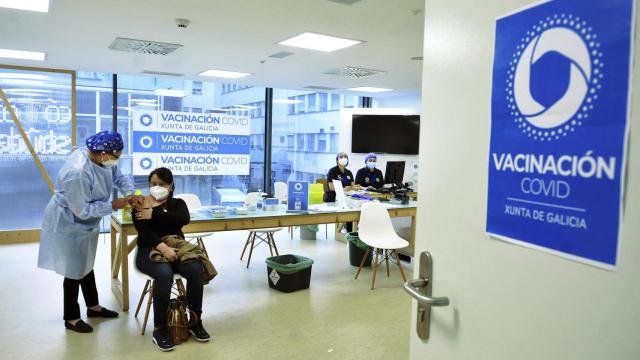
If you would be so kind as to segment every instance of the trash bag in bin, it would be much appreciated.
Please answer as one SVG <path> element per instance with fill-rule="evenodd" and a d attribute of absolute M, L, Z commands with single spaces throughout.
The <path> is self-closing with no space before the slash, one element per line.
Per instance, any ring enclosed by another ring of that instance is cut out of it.
<path fill-rule="evenodd" d="M 290 292 L 308 288 L 310 283 L 310 279 L 313 260 L 309 258 L 298 255 L 287 254 L 268 258 L 265 261 L 267 265 L 267 270 L 269 287 L 284 292 Z"/>
<path fill-rule="evenodd" d="M 349 255 L 350 265 L 355 266 L 359 266 L 365 253 L 369 248 L 367 244 L 361 241 L 358 236 L 358 232 L 351 232 L 347 233 L 345 237 L 349 244 Z M 367 267 L 371 266 L 372 260 L 372 252 L 370 251 L 363 265 Z"/>

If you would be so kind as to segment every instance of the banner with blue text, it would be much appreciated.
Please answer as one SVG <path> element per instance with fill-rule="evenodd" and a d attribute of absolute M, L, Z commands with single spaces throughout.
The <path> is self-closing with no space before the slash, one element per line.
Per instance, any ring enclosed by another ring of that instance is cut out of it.
<path fill-rule="evenodd" d="M 176 175 L 248 175 L 250 171 L 250 121 L 249 117 L 232 116 L 224 114 L 210 114 L 158 111 L 141 111 L 135 110 L 133 114 L 133 175 L 146 175 L 155 168 L 163 166 L 169 168 Z"/>
<path fill-rule="evenodd" d="M 492 91 L 492 108 L 486 233 L 501 239 L 609 269 L 616 268 L 621 216 L 629 106 L 634 0 L 558 0 L 539 4 L 497 19 Z"/>

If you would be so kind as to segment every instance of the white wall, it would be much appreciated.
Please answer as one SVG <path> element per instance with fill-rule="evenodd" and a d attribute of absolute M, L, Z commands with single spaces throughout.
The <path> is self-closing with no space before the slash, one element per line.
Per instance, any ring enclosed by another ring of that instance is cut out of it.
<path fill-rule="evenodd" d="M 421 102 L 422 100 L 421 93 L 417 92 L 418 93 L 401 94 L 400 96 L 380 97 L 374 97 L 374 101 L 377 108 L 397 108 L 408 109 L 416 113 L 420 113 L 421 109 Z"/>
<path fill-rule="evenodd" d="M 495 18 L 535 2 L 531 0 L 450 0 L 444 1 L 426 0 L 420 159 L 420 203 L 417 216 L 418 252 L 427 249 L 434 255 L 434 296 L 450 296 L 452 303 L 448 308 L 433 308 L 431 334 L 428 343 L 422 343 L 415 334 L 415 304 L 411 324 L 412 352 L 423 352 L 414 359 L 519 359 L 640 359 L 640 353 L 640 212 L 640 132 L 640 74 L 638 67 L 640 44 L 636 36 L 635 45 L 629 147 L 627 155 L 626 200 L 620 238 L 618 271 L 608 271 L 489 238 L 484 234 L 486 218 L 489 144 L 491 113 L 491 82 L 495 27 Z M 636 8 L 635 34 L 638 33 L 638 13 Z M 473 264 L 463 262 L 473 258 Z"/>
<path fill-rule="evenodd" d="M 352 115 L 357 114 L 366 114 L 370 115 L 374 114 L 383 115 L 414 115 L 419 113 L 411 109 L 399 108 L 346 108 L 341 110 L 340 114 L 341 118 L 340 135 L 340 150 L 349 154 L 349 164 L 348 169 L 352 171 L 355 176 L 358 169 L 365 167 L 364 160 L 366 154 L 358 153 L 351 153 L 352 137 Z M 413 165 L 418 163 L 418 155 L 388 154 L 381 154 L 377 160 L 377 166 L 384 174 L 387 161 L 405 161 L 405 169 L 403 182 L 411 182 Z"/>

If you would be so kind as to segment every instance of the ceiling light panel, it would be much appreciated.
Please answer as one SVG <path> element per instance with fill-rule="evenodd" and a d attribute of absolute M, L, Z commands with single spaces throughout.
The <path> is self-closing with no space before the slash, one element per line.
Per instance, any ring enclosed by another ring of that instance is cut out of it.
<path fill-rule="evenodd" d="M 306 32 L 278 43 L 282 45 L 326 52 L 330 52 L 356 45 L 362 43 L 362 41 L 348 39 L 325 35 L 308 32 Z"/>
<path fill-rule="evenodd" d="M 226 78 L 235 79 L 245 77 L 251 75 L 250 73 L 237 72 L 220 70 L 209 70 L 202 72 L 197 75 L 211 77 Z"/>
<path fill-rule="evenodd" d="M 0 0 L 0 8 L 9 8 L 13 9 L 40 12 L 45 12 L 45 13 L 49 11 L 49 0 Z"/>
<path fill-rule="evenodd" d="M 31 60 L 44 61 L 46 57 L 46 53 L 42 52 L 23 51 L 19 50 L 4 49 L 0 49 L 0 58 L 6 58 L 26 60 Z"/>

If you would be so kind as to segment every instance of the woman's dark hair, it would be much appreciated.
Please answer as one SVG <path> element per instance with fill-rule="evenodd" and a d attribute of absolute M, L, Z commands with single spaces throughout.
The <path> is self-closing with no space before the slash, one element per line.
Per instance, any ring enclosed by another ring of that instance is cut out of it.
<path fill-rule="evenodd" d="M 160 167 L 153 170 L 150 174 L 148 178 L 148 181 L 150 184 L 152 176 L 155 175 L 161 180 L 166 183 L 170 185 L 174 185 L 173 179 L 173 175 L 170 169 L 164 167 Z M 175 186 L 173 186 L 169 194 L 169 198 L 172 198 Z"/>

